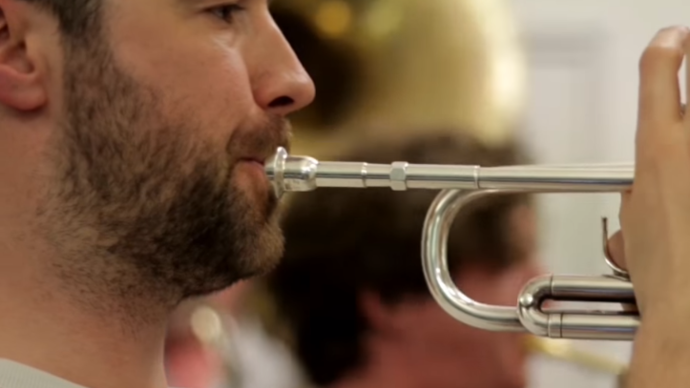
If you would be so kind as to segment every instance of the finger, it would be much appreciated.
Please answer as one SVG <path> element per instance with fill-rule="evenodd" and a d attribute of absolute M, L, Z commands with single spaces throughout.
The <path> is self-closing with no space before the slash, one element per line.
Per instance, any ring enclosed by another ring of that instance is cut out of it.
<path fill-rule="evenodd" d="M 679 81 L 679 71 L 682 65 L 685 51 L 684 45 L 689 33 L 688 29 L 684 27 L 671 27 L 659 31 L 646 48 L 640 60 L 640 83 L 638 112 L 640 125 L 638 129 L 638 144 L 647 144 L 648 140 L 660 136 L 658 129 L 665 125 L 679 123 L 682 119 L 681 100 Z"/>
<path fill-rule="evenodd" d="M 625 254 L 623 236 L 621 231 L 618 231 L 609 238 L 607 246 L 610 258 L 618 266 L 622 269 L 627 270 Z"/>
<path fill-rule="evenodd" d="M 610 259 L 614 261 L 621 269 L 625 269 L 627 270 L 626 266 L 623 236 L 621 230 L 612 235 L 608 241 L 607 249 Z M 621 303 L 622 311 L 629 313 L 637 313 L 639 312 L 636 304 L 632 303 Z"/>

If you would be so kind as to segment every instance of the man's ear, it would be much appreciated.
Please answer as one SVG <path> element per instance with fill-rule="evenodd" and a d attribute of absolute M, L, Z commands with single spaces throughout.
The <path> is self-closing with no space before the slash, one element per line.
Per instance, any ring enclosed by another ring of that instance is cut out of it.
<path fill-rule="evenodd" d="M 47 92 L 41 81 L 40 74 L 30 55 L 30 42 L 27 42 L 27 12 L 30 12 L 30 6 L 25 4 L 19 4 L 11 0 L 0 0 L 0 104 L 17 111 L 24 112 L 34 111 L 42 107 L 46 103 Z"/>

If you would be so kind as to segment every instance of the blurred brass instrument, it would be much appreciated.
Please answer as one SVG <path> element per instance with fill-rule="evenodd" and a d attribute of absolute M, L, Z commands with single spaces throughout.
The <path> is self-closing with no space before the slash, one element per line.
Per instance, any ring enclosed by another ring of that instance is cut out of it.
<path fill-rule="evenodd" d="M 509 138 L 521 112 L 525 91 L 526 68 L 515 22 L 504 0 L 274 0 L 271 6 L 274 18 L 316 84 L 317 95 L 313 105 L 291 117 L 296 134 L 292 146 L 293 151 L 318 157 L 329 157 L 339 144 L 349 143 L 364 136 L 402 137 L 407 134 L 455 128 L 459 131 L 469 132 L 486 143 L 497 144 Z"/>
<path fill-rule="evenodd" d="M 501 0 L 274 0 L 271 5 L 273 17 L 316 84 L 317 97 L 311 106 L 291 117 L 295 136 L 292 143 L 292 152 L 322 158 L 333 157 L 342 146 L 370 137 L 398 138 L 421 132 L 456 130 L 471 134 L 486 144 L 497 145 L 510 139 L 523 111 L 526 91 L 526 60 L 515 21 L 506 2 Z M 587 352 L 579 351 L 565 342 L 534 336 L 525 344 L 533 352 L 605 373 L 619 373 L 626 365 Z M 289 336 L 271 310 L 269 297 L 254 293 L 251 298 L 255 311 L 279 337 Z"/>
<path fill-rule="evenodd" d="M 550 340 L 542 337 L 529 336 L 526 340 L 526 345 L 533 354 L 543 355 L 555 359 L 562 360 L 586 369 L 613 375 L 618 376 L 624 376 L 628 369 L 627 364 L 608 357 L 597 355 L 587 351 L 582 350 L 567 342 Z"/>

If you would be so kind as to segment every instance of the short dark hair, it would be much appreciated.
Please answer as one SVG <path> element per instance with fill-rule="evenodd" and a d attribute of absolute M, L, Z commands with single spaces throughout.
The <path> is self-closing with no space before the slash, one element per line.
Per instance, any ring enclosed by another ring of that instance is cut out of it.
<path fill-rule="evenodd" d="M 20 0 L 34 5 L 53 14 L 58 19 L 61 31 L 63 35 L 73 40 L 86 40 L 90 39 L 92 35 L 100 24 L 102 0 Z"/>
<path fill-rule="evenodd" d="M 362 344 L 369 325 L 358 307 L 358 298 L 362 291 L 373 291 L 386 303 L 395 303 L 407 298 L 426 298 L 430 296 L 424 277 L 420 258 L 422 229 L 426 213 L 438 192 L 422 190 L 403 192 L 373 189 L 323 189 L 295 195 L 286 212 L 283 224 L 286 240 L 286 253 L 280 265 L 257 286 L 265 307 L 268 299 L 273 316 L 287 333 L 273 333 L 288 341 L 312 383 L 322 387 L 331 384 L 365 363 Z M 513 208 L 529 202 L 529 197 L 522 195 L 500 195 L 473 204 L 458 216 L 451 230 L 449 245 L 451 271 L 455 272 L 466 266 L 481 266 L 497 272 L 527 257 L 510 238 L 510 220 Z M 404 160 L 413 163 L 445 164 L 514 165 L 528 162 L 515 144 L 491 148 L 467 136 L 453 135 L 420 135 L 397 143 L 373 142 L 344 154 L 341 160 L 387 163 Z"/>

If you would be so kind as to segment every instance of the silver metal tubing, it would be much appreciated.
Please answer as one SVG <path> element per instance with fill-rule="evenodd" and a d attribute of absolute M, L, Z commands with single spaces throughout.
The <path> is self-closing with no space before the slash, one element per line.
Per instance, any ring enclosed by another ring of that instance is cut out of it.
<path fill-rule="evenodd" d="M 639 324 L 639 316 L 631 313 L 602 312 L 593 310 L 556 312 L 545 311 L 542 306 L 546 300 L 586 302 L 610 302 L 630 305 L 635 303 L 633 289 L 626 272 L 609 263 L 617 276 L 547 276 L 534 279 L 523 288 L 515 306 L 493 306 L 474 301 L 456 287 L 448 268 L 447 245 L 450 228 L 457 214 L 470 202 L 489 195 L 520 193 L 565 193 L 622 192 L 631 187 L 634 176 L 634 166 L 630 164 L 510 166 L 489 168 L 471 165 L 431 165 L 397 162 L 390 164 L 371 164 L 363 162 L 321 162 L 309 157 L 289 156 L 284 149 L 280 149 L 266 164 L 266 172 L 279 198 L 285 192 L 311 191 L 321 187 L 352 188 L 386 187 L 399 191 L 414 189 L 441 190 L 427 212 L 422 239 L 422 258 L 425 277 L 433 298 L 452 317 L 470 326 L 492 331 L 529 332 L 538 336 L 558 338 L 612 340 L 632 340 Z"/>
<path fill-rule="evenodd" d="M 521 323 L 533 334 L 540 336 L 556 338 L 617 340 L 632 340 L 639 324 L 639 318 L 628 314 L 622 313 L 588 310 L 581 312 L 545 312 L 540 308 L 543 302 L 550 299 L 560 301 L 623 302 L 634 303 L 634 297 L 631 282 L 619 278 L 608 277 L 559 276 L 550 275 L 531 280 L 523 289 L 518 302 L 518 313 Z"/>
<path fill-rule="evenodd" d="M 522 332 L 527 331 L 521 320 L 515 307 L 488 305 L 474 301 L 459 290 L 455 285 L 454 279 L 448 269 L 447 242 L 450 229 L 457 214 L 464 202 L 468 202 L 487 193 L 483 191 L 469 192 L 465 193 L 458 190 L 446 190 L 439 195 L 432 204 L 425 223 L 422 239 L 422 255 L 426 280 L 432 295 L 444 311 L 456 319 L 470 326 L 492 331 L 503 331 Z"/>
<path fill-rule="evenodd" d="M 396 162 L 389 164 L 371 164 L 364 162 L 321 162 L 311 157 L 299 156 L 290 156 L 281 147 L 276 154 L 266 162 L 266 173 L 273 184 L 276 194 L 280 197 L 285 192 L 302 192 L 324 187 L 356 188 L 386 187 L 398 191 L 413 189 L 457 189 L 470 190 L 489 189 L 552 192 L 606 192 L 626 190 L 632 183 L 634 169 L 632 165 L 559 165 L 492 167 L 482 167 L 474 165 L 445 165 L 411 164 L 404 162 Z"/>
<path fill-rule="evenodd" d="M 609 276 L 590 277 L 580 276 L 557 276 L 551 275 L 537 278 L 525 285 L 519 296 L 517 308 L 482 304 L 471 299 L 456 287 L 448 267 L 447 249 L 449 232 L 458 212 L 471 202 L 488 195 L 506 194 L 511 192 L 496 190 L 478 190 L 474 191 L 444 190 L 438 195 L 428 211 L 422 238 L 422 259 L 427 283 L 434 299 L 445 311 L 456 319 L 470 326 L 491 331 L 527 331 L 535 335 L 553 338 L 619 340 L 629 340 L 633 338 L 639 323 L 639 316 L 590 310 L 582 312 L 544 312 L 541 305 L 547 300 L 585 302 L 612 302 L 624 304 L 634 304 L 633 285 L 625 278 Z"/>

